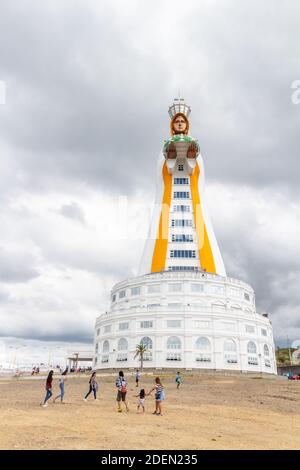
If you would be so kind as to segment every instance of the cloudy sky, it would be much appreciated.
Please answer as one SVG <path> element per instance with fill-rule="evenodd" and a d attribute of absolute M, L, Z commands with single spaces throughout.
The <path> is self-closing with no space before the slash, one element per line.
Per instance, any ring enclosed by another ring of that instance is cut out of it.
<path fill-rule="evenodd" d="M 168 107 L 179 91 L 192 107 L 191 132 L 199 141 L 206 166 L 207 196 L 216 233 L 223 255 L 228 274 L 248 282 L 255 288 L 258 310 L 270 312 L 277 344 L 300 338 L 299 239 L 300 228 L 299 153 L 300 106 L 293 98 L 293 83 L 300 79 L 299 1 L 197 0 L 193 1 L 89 0 L 2 0 L 0 20 L 0 75 L 2 94 L 0 109 L 0 336 L 5 340 L 69 343 L 85 343 L 92 340 L 95 317 L 107 308 L 110 290 L 113 284 L 136 273 L 143 246 L 145 220 L 140 210 L 141 204 L 150 207 L 153 200 L 156 162 L 163 141 L 168 135 Z"/>

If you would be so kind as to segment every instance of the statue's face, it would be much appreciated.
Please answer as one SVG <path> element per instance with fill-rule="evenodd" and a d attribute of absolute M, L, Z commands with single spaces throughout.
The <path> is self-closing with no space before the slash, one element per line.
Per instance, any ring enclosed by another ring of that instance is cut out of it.
<path fill-rule="evenodd" d="M 173 127 L 175 134 L 184 134 L 186 130 L 187 126 L 187 125 L 186 121 L 183 116 L 180 115 L 176 117 L 173 123 Z"/>

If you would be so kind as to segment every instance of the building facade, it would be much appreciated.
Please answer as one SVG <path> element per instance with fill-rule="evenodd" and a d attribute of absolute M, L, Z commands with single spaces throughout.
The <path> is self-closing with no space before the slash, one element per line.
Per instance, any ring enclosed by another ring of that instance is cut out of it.
<path fill-rule="evenodd" d="M 204 369 L 276 373 L 275 353 L 272 328 L 269 318 L 256 312 L 254 290 L 245 282 L 227 277 L 221 254 L 213 230 L 205 200 L 204 183 L 204 166 L 198 142 L 189 136 L 189 107 L 179 98 L 169 109 L 171 120 L 171 138 L 166 141 L 158 161 L 157 192 L 151 225 L 139 269 L 139 276 L 119 283 L 112 289 L 110 309 L 96 319 L 94 367 L 100 369 L 123 368 L 133 368 L 138 366 L 138 360 L 134 358 L 137 344 L 143 343 L 147 348 L 144 357 L 144 368 Z"/>

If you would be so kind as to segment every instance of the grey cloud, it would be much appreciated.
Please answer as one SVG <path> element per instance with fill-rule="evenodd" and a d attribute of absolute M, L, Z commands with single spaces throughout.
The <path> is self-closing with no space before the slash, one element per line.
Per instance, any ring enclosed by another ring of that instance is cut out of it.
<path fill-rule="evenodd" d="M 65 204 L 60 208 L 59 213 L 63 215 L 65 217 L 76 220 L 83 224 L 85 223 L 84 213 L 80 206 L 77 203 L 73 202 L 69 204 Z"/>
<path fill-rule="evenodd" d="M 298 75 L 297 59 L 299 55 L 298 26 L 296 21 L 300 8 L 296 3 L 282 4 L 278 2 L 236 2 L 228 1 L 218 6 L 219 14 L 214 9 L 194 3 L 181 18 L 181 45 L 173 46 L 174 37 L 161 37 L 160 49 L 150 40 L 147 15 L 137 11 L 134 17 L 122 21 L 119 4 L 105 2 L 100 15 L 94 2 L 78 3 L 76 11 L 67 3 L 54 9 L 53 2 L 43 2 L 43 6 L 29 0 L 19 5 L 4 1 L 0 24 L 5 39 L 0 50 L 4 76 L 8 83 L 8 103 L 3 112 L 3 133 L 7 142 L 13 147 L 16 158 L 24 173 L 24 184 L 40 190 L 46 187 L 63 186 L 65 180 L 103 186 L 113 191 L 130 191 L 140 186 L 151 188 L 156 156 L 168 131 L 167 108 L 178 84 L 183 89 L 192 107 L 192 133 L 200 139 L 211 180 L 253 185 L 298 186 L 297 173 L 299 167 L 297 155 L 300 108 L 291 103 L 291 83 Z M 160 26 L 160 8 L 151 7 L 152 22 Z M 137 21 L 146 24 L 136 31 L 141 36 L 133 37 L 129 27 L 133 29 Z M 178 58 L 182 50 L 187 50 L 183 60 Z M 13 20 L 15 28 L 10 27 Z"/>
<path fill-rule="evenodd" d="M 27 253 L 19 250 L 8 250 L 0 247 L 0 281 L 7 283 L 21 283 L 26 282 L 30 280 L 39 276 L 40 274 L 38 270 L 35 266 L 35 259 Z"/>
<path fill-rule="evenodd" d="M 7 303 L 5 302 L 9 301 L 10 297 L 9 292 L 5 289 L 1 287 L 0 288 L 0 304 L 3 303 Z"/>

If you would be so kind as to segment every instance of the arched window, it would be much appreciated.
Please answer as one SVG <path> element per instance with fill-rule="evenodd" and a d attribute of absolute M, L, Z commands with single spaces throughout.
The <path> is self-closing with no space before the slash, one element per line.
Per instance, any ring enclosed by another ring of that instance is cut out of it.
<path fill-rule="evenodd" d="M 103 343 L 102 350 L 103 354 L 102 355 L 101 361 L 102 363 L 106 363 L 109 362 L 109 343 L 106 339 Z"/>
<path fill-rule="evenodd" d="M 249 343 L 248 341 L 247 350 L 248 354 L 257 354 L 257 350 L 256 346 L 254 342 L 250 341 Z"/>
<path fill-rule="evenodd" d="M 146 346 L 147 348 L 146 352 L 144 353 L 143 357 L 145 361 L 152 361 L 152 357 L 153 343 L 151 338 L 149 337 L 143 337 L 140 342 Z"/>
<path fill-rule="evenodd" d="M 237 347 L 236 343 L 232 340 L 225 340 L 224 343 L 224 358 L 226 363 L 230 364 L 234 364 L 238 363 L 237 348 Z"/>
<path fill-rule="evenodd" d="M 210 352 L 211 347 L 210 344 L 209 340 L 205 337 L 199 337 L 196 342 L 196 348 L 199 350 L 207 352 Z"/>
<path fill-rule="evenodd" d="M 167 349 L 181 349 L 181 342 L 179 338 L 174 336 L 172 337 L 170 337 L 167 342 Z"/>
<path fill-rule="evenodd" d="M 118 342 L 118 351 L 127 351 L 128 347 L 128 343 L 126 339 L 125 338 L 121 338 Z"/>
<path fill-rule="evenodd" d="M 258 365 L 257 349 L 256 345 L 253 341 L 249 341 L 247 345 L 248 360 L 248 364 L 251 365 Z"/>
<path fill-rule="evenodd" d="M 224 343 L 224 352 L 235 352 L 237 351 L 237 347 L 235 342 L 232 340 L 225 340 Z"/>
<path fill-rule="evenodd" d="M 270 353 L 269 348 L 267 344 L 265 344 L 264 347 L 264 352 L 265 360 L 264 358 L 265 364 L 265 366 L 269 368 L 271 367 L 271 362 L 270 357 L 269 359 Z"/>
<path fill-rule="evenodd" d="M 211 344 L 209 340 L 205 337 L 199 337 L 196 342 L 196 347 L 197 351 L 196 356 L 196 361 L 203 362 L 211 362 Z"/>
<path fill-rule="evenodd" d="M 141 343 L 143 343 L 147 348 L 148 349 L 152 349 L 153 345 L 153 343 L 150 337 L 144 337 L 141 339 Z"/>
<path fill-rule="evenodd" d="M 122 362 L 127 361 L 128 357 L 127 358 L 128 342 L 125 338 L 121 338 L 118 342 L 118 348 L 117 361 Z"/>
<path fill-rule="evenodd" d="M 170 361 L 180 361 L 182 360 L 181 347 L 181 342 L 179 338 L 174 336 L 168 339 L 167 344 L 167 360 Z"/>

